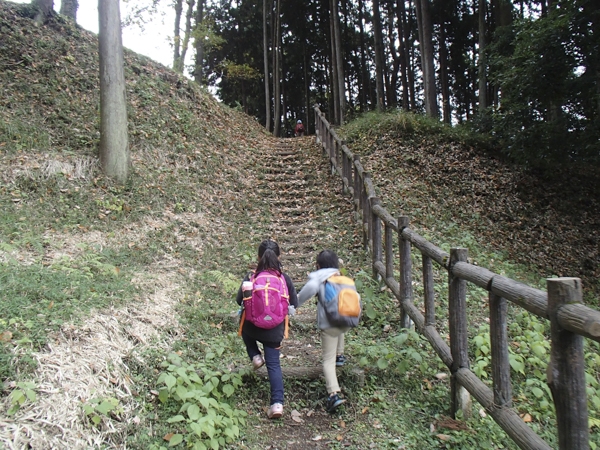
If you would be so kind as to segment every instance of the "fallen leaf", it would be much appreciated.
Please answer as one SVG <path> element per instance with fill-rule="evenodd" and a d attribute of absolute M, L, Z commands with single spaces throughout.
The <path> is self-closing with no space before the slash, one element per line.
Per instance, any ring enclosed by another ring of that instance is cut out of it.
<path fill-rule="evenodd" d="M 337 441 L 341 441 L 343 440 L 343 436 L 341 435 L 337 435 L 336 438 Z"/>
<path fill-rule="evenodd" d="M 529 423 L 532 422 L 532 418 L 530 414 L 526 413 L 527 414 L 522 415 L 523 420 L 525 423 Z"/>
<path fill-rule="evenodd" d="M 436 437 L 443 441 L 449 441 L 451 438 L 451 436 L 443 434 L 437 434 Z"/>
<path fill-rule="evenodd" d="M 163 438 L 164 440 L 169 441 L 171 440 L 174 435 L 174 433 L 170 433 L 166 434 Z"/>
<path fill-rule="evenodd" d="M 346 428 L 346 425 L 344 420 L 340 420 L 339 426 L 342 428 Z"/>
<path fill-rule="evenodd" d="M 9 342 L 12 338 L 12 332 L 8 331 L 3 331 L 5 332 L 0 333 L 0 342 Z"/>
<path fill-rule="evenodd" d="M 322 436 L 320 435 L 318 435 L 312 438 L 313 441 L 318 441 L 322 440 Z"/>
<path fill-rule="evenodd" d="M 362 414 L 366 414 L 369 410 L 369 407 L 364 407 L 362 410 Z"/>

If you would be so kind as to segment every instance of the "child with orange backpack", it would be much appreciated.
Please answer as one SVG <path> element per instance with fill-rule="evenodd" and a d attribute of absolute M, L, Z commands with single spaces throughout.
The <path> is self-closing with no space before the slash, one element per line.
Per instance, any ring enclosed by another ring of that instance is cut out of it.
<path fill-rule="evenodd" d="M 267 415 L 271 419 L 280 418 L 283 414 L 284 390 L 282 373 L 280 363 L 280 349 L 283 338 L 287 337 L 288 319 L 288 313 L 298 306 L 297 294 L 291 278 L 283 272 L 279 259 L 280 251 L 278 244 L 271 240 L 265 240 L 258 246 L 258 264 L 255 271 L 246 275 L 237 294 L 236 302 L 243 307 L 239 333 L 242 337 L 249 357 L 255 370 L 266 364 L 270 385 L 271 396 L 269 409 Z M 264 357 L 261 353 L 258 345 L 259 341 L 263 345 Z"/>
<path fill-rule="evenodd" d="M 345 362 L 344 351 L 344 336 L 347 331 L 358 325 L 362 311 L 360 296 L 357 292 L 354 281 L 350 278 L 341 275 L 339 267 L 339 260 L 337 254 L 330 250 L 324 250 L 318 254 L 316 261 L 317 270 L 308 274 L 308 280 L 298 294 L 298 307 L 313 296 L 317 296 L 317 325 L 321 332 L 322 356 L 322 363 L 328 396 L 326 402 L 326 410 L 331 413 L 346 401 L 342 396 L 336 373 L 336 366 L 343 366 Z"/>

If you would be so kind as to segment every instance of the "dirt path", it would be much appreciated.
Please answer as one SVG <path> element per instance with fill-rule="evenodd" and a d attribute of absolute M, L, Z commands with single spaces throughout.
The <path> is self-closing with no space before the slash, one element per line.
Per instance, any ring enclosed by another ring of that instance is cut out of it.
<path fill-rule="evenodd" d="M 354 226 L 351 202 L 340 195 L 340 187 L 336 185 L 337 179 L 330 175 L 328 162 L 314 142 L 314 137 L 279 140 L 269 157 L 271 166 L 267 168 L 264 178 L 257 188 L 262 199 L 269 203 L 272 216 L 269 226 L 270 235 L 277 240 L 282 250 L 282 263 L 299 289 L 306 280 L 306 275 L 314 269 L 317 252 L 327 248 L 333 249 L 342 255 L 348 253 L 348 248 L 360 246 L 347 232 L 348 227 Z M 323 379 L 310 383 L 320 371 L 320 339 L 316 324 L 316 304 L 308 301 L 292 320 L 290 338 L 284 342 L 282 350 L 282 366 L 286 379 L 295 381 L 286 387 L 286 402 L 294 404 L 299 399 L 308 406 L 302 408 L 286 407 L 284 416 L 280 421 L 271 422 L 262 413 L 258 432 L 265 449 L 284 448 L 290 450 L 300 450 L 312 448 L 328 448 L 334 440 L 336 445 L 352 444 L 344 441 L 343 431 L 332 436 L 333 429 L 344 423 L 338 415 L 329 415 L 323 408 L 326 393 Z M 355 378 L 351 365 L 339 371 L 341 381 L 343 377 Z M 348 405 L 347 410 L 352 411 L 352 406 Z"/>

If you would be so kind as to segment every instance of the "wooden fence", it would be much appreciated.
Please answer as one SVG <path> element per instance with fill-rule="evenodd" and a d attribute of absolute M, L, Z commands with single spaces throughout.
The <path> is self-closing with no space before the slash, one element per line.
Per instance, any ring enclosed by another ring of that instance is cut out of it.
<path fill-rule="evenodd" d="M 477 400 L 517 445 L 523 449 L 539 450 L 552 448 L 526 424 L 512 407 L 512 391 L 510 373 L 507 326 L 507 301 L 550 321 L 551 351 L 547 377 L 555 406 L 560 450 L 589 450 L 589 431 L 583 343 L 584 337 L 600 342 L 600 312 L 583 305 L 581 283 L 579 278 L 561 278 L 547 279 L 547 293 L 497 274 L 485 268 L 468 263 L 468 249 L 454 247 L 449 254 L 410 229 L 409 216 L 394 217 L 381 206 L 370 177 L 361 164 L 359 157 L 353 154 L 338 136 L 319 108 L 314 106 L 316 138 L 330 162 L 332 170 L 341 177 L 343 194 L 352 196 L 354 205 L 362 222 L 364 246 L 371 252 L 373 276 L 382 279 L 401 303 L 401 326 L 408 328 L 413 321 L 416 329 L 425 336 L 438 355 L 451 371 L 451 412 L 453 416 L 460 409 L 469 417 L 471 395 Z M 467 282 L 489 291 L 489 306 L 492 385 L 491 389 L 471 371 L 468 352 L 468 319 L 466 305 L 466 292 Z M 434 262 L 448 272 L 448 310 L 449 345 L 440 335 L 436 327 L 433 266 Z M 414 248 L 421 253 L 424 294 L 424 313 L 413 304 L 411 253 Z M 394 277 L 395 248 L 399 257 L 399 280 Z"/>

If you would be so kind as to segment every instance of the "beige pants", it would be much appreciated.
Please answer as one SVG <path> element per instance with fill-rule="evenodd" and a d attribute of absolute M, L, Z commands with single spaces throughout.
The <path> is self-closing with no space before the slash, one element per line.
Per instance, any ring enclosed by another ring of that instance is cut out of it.
<path fill-rule="evenodd" d="M 323 359 L 323 371 L 326 383 L 326 387 L 328 394 L 331 394 L 340 391 L 336 373 L 336 355 L 341 355 L 344 351 L 344 334 L 349 328 L 330 328 L 326 330 L 321 330 L 322 357 Z"/>

